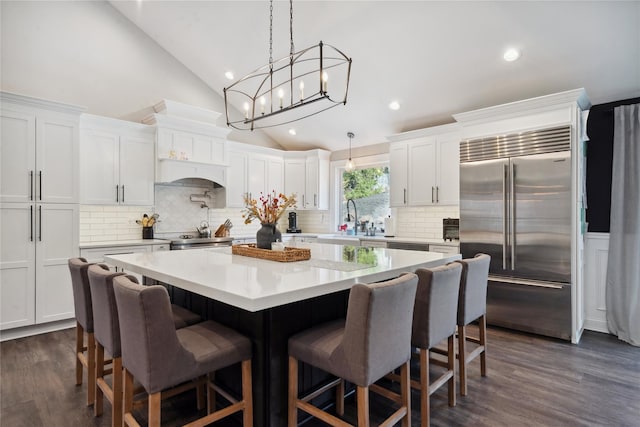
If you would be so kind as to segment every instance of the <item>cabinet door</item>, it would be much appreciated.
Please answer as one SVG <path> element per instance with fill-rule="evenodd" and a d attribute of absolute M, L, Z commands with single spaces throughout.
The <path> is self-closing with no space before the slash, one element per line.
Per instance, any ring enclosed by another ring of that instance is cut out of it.
<path fill-rule="evenodd" d="M 35 228 L 36 251 L 36 323 L 42 323 L 66 319 L 74 317 L 74 305 L 71 278 L 68 266 L 68 259 L 79 255 L 78 227 L 79 222 L 78 205 L 50 204 L 38 204 Z"/>
<path fill-rule="evenodd" d="M 438 138 L 438 182 L 436 198 L 438 204 L 445 205 L 457 205 L 459 202 L 459 176 L 460 172 L 459 151 L 459 137 L 456 135 L 452 135 Z"/>
<path fill-rule="evenodd" d="M 120 201 L 119 176 L 119 138 L 116 134 L 94 131 L 85 131 L 83 135 L 81 149 L 81 202 L 88 204 L 116 204 Z"/>
<path fill-rule="evenodd" d="M 431 138 L 424 141 L 409 143 L 408 172 L 408 204 L 412 206 L 418 206 L 435 204 L 436 192 L 436 144 L 434 138 Z"/>
<path fill-rule="evenodd" d="M 267 179 L 267 190 L 270 191 L 274 190 L 278 194 L 284 192 L 284 163 L 282 159 L 269 158 L 268 162 Z"/>
<path fill-rule="evenodd" d="M 2 111 L 0 127 L 1 134 L 0 143 L 0 202 L 30 202 L 34 197 L 36 172 L 35 163 L 35 117 L 29 114 L 6 111 Z"/>
<path fill-rule="evenodd" d="M 154 204 L 154 182 L 155 178 L 154 171 L 155 160 L 154 151 L 154 143 L 152 139 L 148 138 L 129 136 L 122 136 L 120 139 L 119 159 L 120 195 L 120 202 L 129 205 L 150 206 Z"/>
<path fill-rule="evenodd" d="M 9 329 L 33 324 L 35 319 L 35 254 L 33 228 L 34 204 L 26 203 L 7 203 L 0 205 L 0 329 Z"/>
<path fill-rule="evenodd" d="M 389 155 L 390 168 L 389 172 L 390 176 L 390 206 L 406 206 L 408 201 L 407 198 L 407 160 L 408 158 L 407 145 L 401 143 L 399 144 L 392 144 L 390 148 Z"/>
<path fill-rule="evenodd" d="M 271 192 L 271 188 L 266 188 L 267 164 L 267 160 L 265 157 L 253 154 L 249 154 L 247 163 L 248 163 L 247 171 L 248 181 L 248 189 L 249 197 L 256 200 L 263 195 Z"/>
<path fill-rule="evenodd" d="M 287 195 L 295 194 L 297 199 L 297 209 L 304 209 L 307 201 L 305 195 L 305 169 L 306 171 L 305 159 L 285 159 L 285 191 Z"/>
<path fill-rule="evenodd" d="M 305 208 L 310 209 L 318 209 L 319 195 L 319 159 L 314 157 L 306 158 L 305 183 L 305 194 L 306 198 L 305 203 Z"/>
<path fill-rule="evenodd" d="M 79 199 L 79 161 L 78 138 L 78 122 L 40 117 L 36 117 L 36 168 L 37 172 L 36 189 L 36 200 L 51 203 L 77 203 Z"/>
<path fill-rule="evenodd" d="M 229 151 L 227 156 L 229 163 L 227 182 L 225 189 L 226 195 L 226 207 L 244 207 L 244 197 L 247 192 L 247 188 L 246 179 L 247 175 L 246 158 L 246 154 L 238 152 Z"/>

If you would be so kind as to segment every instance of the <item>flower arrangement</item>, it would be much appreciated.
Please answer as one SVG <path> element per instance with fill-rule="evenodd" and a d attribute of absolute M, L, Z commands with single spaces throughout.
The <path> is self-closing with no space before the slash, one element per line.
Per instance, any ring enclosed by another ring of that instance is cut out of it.
<path fill-rule="evenodd" d="M 288 196 L 281 193 L 279 194 L 272 190 L 271 194 L 265 195 L 262 194 L 258 200 L 252 199 L 247 195 L 244 196 L 245 209 L 242 216 L 245 224 L 251 223 L 254 219 L 258 219 L 262 223 L 275 224 L 288 208 L 296 208 L 296 199 L 295 194 Z"/>

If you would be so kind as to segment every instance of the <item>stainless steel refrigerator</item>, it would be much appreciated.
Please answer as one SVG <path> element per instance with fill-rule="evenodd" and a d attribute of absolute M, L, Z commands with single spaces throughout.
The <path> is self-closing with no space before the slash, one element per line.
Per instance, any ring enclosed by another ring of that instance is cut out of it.
<path fill-rule="evenodd" d="M 491 254 L 490 273 L 487 300 L 487 322 L 495 325 L 571 340 L 571 187 L 570 126 L 555 128 L 461 142 L 460 189 L 460 245 L 463 258 L 472 257 L 477 253 Z"/>

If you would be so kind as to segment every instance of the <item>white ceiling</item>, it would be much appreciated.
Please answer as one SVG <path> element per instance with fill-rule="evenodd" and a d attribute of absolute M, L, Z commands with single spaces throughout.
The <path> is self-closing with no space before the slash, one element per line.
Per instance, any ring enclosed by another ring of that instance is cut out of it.
<path fill-rule="evenodd" d="M 293 1 L 294 44 L 298 50 L 322 41 L 337 47 L 353 60 L 348 103 L 297 123 L 264 130 L 286 149 L 324 148 L 335 151 L 348 147 L 347 131 L 355 132 L 354 147 L 385 142 L 388 135 L 430 126 L 452 122 L 452 114 L 577 88 L 584 87 L 593 104 L 640 96 L 640 1 L 620 2 L 545 1 L 523 2 L 347 1 Z M 231 82 L 223 77 L 226 70 L 234 71 L 236 79 L 267 63 L 269 58 L 269 1 L 138 1 L 111 1 L 113 6 L 220 95 Z M 289 53 L 289 1 L 276 1 L 274 7 L 274 60 Z M 517 62 L 507 63 L 501 57 L 507 47 L 518 47 L 523 55 Z M 387 105 L 397 99 L 401 105 L 400 111 L 391 111 Z M 290 127 L 296 127 L 297 136 L 287 134 Z"/>

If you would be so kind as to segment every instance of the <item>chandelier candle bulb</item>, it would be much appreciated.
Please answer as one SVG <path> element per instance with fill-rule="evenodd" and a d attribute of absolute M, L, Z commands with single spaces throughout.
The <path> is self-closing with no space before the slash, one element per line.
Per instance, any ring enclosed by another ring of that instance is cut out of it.
<path fill-rule="evenodd" d="M 265 112 L 265 108 L 266 100 L 264 96 L 263 95 L 260 99 L 261 109 L 261 113 L 263 116 Z"/>
<path fill-rule="evenodd" d="M 284 108 L 283 107 L 283 103 L 284 93 L 283 89 L 279 89 L 278 92 L 278 96 L 280 100 L 280 109 Z"/>
<path fill-rule="evenodd" d="M 323 72 L 322 77 L 322 82 L 323 92 L 326 93 L 327 91 L 328 74 L 325 72 Z"/>
<path fill-rule="evenodd" d="M 299 85 L 300 91 L 300 100 L 302 101 L 304 98 L 304 81 L 301 81 Z"/>
<path fill-rule="evenodd" d="M 245 102 L 244 104 L 245 118 L 246 119 L 250 118 L 249 117 L 249 103 Z"/>

